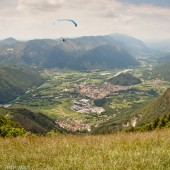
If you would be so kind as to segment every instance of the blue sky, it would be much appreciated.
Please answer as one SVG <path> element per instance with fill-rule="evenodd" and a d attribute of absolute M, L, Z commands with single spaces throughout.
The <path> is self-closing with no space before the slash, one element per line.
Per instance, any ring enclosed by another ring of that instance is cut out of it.
<path fill-rule="evenodd" d="M 17 39 L 53 38 L 70 37 L 75 37 L 91 35 L 104 35 L 114 33 L 118 33 L 127 34 L 146 41 L 155 41 L 167 39 L 170 39 L 170 0 L 100 0 L 0 0 L 0 40 L 9 37 L 13 37 Z M 64 22 L 53 25 L 55 19 L 67 18 L 74 19 L 78 24 L 77 28 L 73 27 L 70 23 Z"/>
<path fill-rule="evenodd" d="M 168 0 L 119 0 L 126 3 L 136 4 L 138 5 L 145 4 L 152 5 L 164 7 L 170 7 L 170 1 Z"/>

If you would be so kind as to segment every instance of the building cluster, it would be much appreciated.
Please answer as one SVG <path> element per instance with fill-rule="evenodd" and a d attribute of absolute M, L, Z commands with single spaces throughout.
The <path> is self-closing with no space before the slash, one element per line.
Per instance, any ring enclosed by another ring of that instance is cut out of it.
<path fill-rule="evenodd" d="M 99 87 L 93 84 L 82 84 L 78 86 L 77 91 L 79 93 L 82 95 L 86 96 L 92 99 L 101 99 L 107 96 L 108 95 L 115 93 L 117 93 L 119 91 L 127 90 L 131 88 L 131 86 L 125 86 L 113 85 L 107 82 L 106 82 L 101 86 L 99 86 Z"/>
<path fill-rule="evenodd" d="M 102 107 L 94 107 L 91 103 L 90 105 L 90 101 L 87 99 L 82 99 L 78 101 L 77 100 L 73 101 L 73 106 L 71 108 L 72 110 L 77 112 L 80 113 L 101 113 L 105 111 Z"/>
<path fill-rule="evenodd" d="M 77 120 L 73 118 L 69 117 L 67 117 L 63 120 L 57 121 L 55 122 L 61 127 L 68 130 L 73 132 L 78 131 L 91 131 L 91 127 L 90 123 L 84 122 L 81 120 Z"/>
<path fill-rule="evenodd" d="M 0 107 L 3 108 L 7 108 L 11 106 L 13 104 L 0 104 Z"/>

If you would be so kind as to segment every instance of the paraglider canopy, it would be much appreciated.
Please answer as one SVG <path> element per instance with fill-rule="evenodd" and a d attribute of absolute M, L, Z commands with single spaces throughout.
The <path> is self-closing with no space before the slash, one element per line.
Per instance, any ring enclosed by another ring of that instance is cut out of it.
<path fill-rule="evenodd" d="M 77 27 L 77 24 L 74 20 L 70 19 L 56 19 L 58 20 L 54 21 L 54 26 L 56 22 L 63 21 L 68 21 L 74 24 L 75 27 Z"/>

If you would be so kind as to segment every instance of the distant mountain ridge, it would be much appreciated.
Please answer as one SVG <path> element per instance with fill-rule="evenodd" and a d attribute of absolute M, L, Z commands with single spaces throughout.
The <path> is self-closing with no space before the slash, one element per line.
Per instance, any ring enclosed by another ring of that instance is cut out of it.
<path fill-rule="evenodd" d="M 0 40 L 0 44 L 9 45 L 11 45 L 19 42 L 19 41 L 11 37 L 7 38 L 3 40 Z"/>
<path fill-rule="evenodd" d="M 161 42 L 161 40 L 157 42 L 152 42 L 148 43 L 148 46 L 152 48 L 156 49 L 162 52 L 170 52 L 170 40 L 162 40 Z"/>
<path fill-rule="evenodd" d="M 124 49 L 128 51 L 130 54 L 139 55 L 151 55 L 159 53 L 159 51 L 151 48 L 146 45 L 143 41 L 133 37 L 126 35 L 117 33 L 113 33 L 113 34 L 108 35 L 113 39 L 117 41 L 122 43 L 124 45 Z"/>
<path fill-rule="evenodd" d="M 81 69 L 81 65 L 83 69 L 106 68 L 120 68 L 139 65 L 133 55 L 137 55 L 138 50 L 140 55 L 150 54 L 155 52 L 154 50 L 150 49 L 141 41 L 131 37 L 123 35 L 113 35 L 101 36 L 89 36 L 72 39 L 66 39 L 65 42 L 58 40 L 57 41 L 49 39 L 38 39 L 32 40 L 25 42 L 21 42 L 11 38 L 1 41 L 0 43 L 4 42 L 3 46 L 0 46 L 0 64 L 2 63 L 26 65 L 43 68 L 55 68 L 53 67 L 64 68 Z M 104 62 L 104 56 L 106 59 Z"/>

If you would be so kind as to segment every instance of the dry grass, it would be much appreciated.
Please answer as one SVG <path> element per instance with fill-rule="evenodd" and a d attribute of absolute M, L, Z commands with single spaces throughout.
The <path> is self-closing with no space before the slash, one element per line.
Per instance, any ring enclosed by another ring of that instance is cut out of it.
<path fill-rule="evenodd" d="M 163 170 L 170 169 L 170 129 L 159 131 L 140 133 L 118 134 L 98 136 L 85 136 L 61 135 L 42 137 L 33 137 L 29 136 L 25 137 L 9 138 L 0 138 L 0 169 L 21 169 L 28 170 L 26 169 L 41 170 L 45 169 L 49 170 L 110 170 L 158 170 L 156 169 Z"/>

